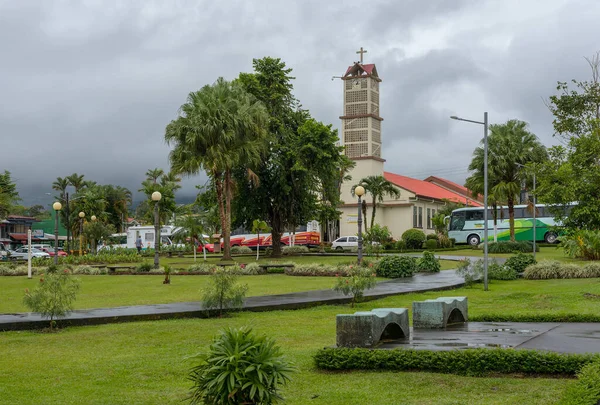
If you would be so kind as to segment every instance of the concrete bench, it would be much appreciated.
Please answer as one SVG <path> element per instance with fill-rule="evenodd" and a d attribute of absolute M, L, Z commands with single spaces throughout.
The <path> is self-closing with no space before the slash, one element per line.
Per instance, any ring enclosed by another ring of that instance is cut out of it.
<path fill-rule="evenodd" d="M 109 273 L 116 273 L 116 271 L 122 269 L 135 270 L 137 266 L 115 266 L 107 265 L 106 267 L 109 271 Z"/>
<path fill-rule="evenodd" d="M 408 339 L 410 335 L 408 316 L 408 310 L 405 308 L 383 308 L 379 309 L 375 309 L 369 312 L 357 312 L 353 314 L 342 314 L 336 316 L 336 342 L 338 347 L 372 347 L 378 344 L 381 340 L 394 339 Z"/>
<path fill-rule="evenodd" d="M 468 319 L 468 308 L 467 297 L 440 297 L 440 298 L 421 301 L 413 302 L 413 328 L 427 328 L 431 329 L 444 328 L 449 324 L 466 322 Z"/>

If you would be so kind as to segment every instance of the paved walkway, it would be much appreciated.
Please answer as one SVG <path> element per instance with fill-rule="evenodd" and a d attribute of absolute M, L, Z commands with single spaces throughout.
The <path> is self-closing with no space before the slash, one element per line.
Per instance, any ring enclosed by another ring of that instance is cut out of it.
<path fill-rule="evenodd" d="M 207 313 L 200 302 L 183 302 L 185 303 L 162 304 L 79 310 L 73 311 L 65 318 L 58 321 L 60 325 L 67 326 L 100 324 L 144 320 L 193 317 L 206 317 Z M 417 292 L 451 289 L 464 285 L 464 279 L 456 274 L 455 270 L 446 270 L 438 273 L 426 274 L 418 274 L 410 278 L 390 280 L 378 283 L 375 288 L 365 292 L 365 297 L 370 300 L 395 295 Z M 350 302 L 350 298 L 329 289 L 277 295 L 249 297 L 245 300 L 243 308 L 249 311 L 263 311 L 304 308 L 318 305 L 337 304 Z M 15 313 L 13 314 L 0 314 L 0 330 L 20 330 L 42 328 L 48 326 L 48 320 L 42 318 L 38 313 Z M 450 260 L 458 260 L 455 256 Z"/>

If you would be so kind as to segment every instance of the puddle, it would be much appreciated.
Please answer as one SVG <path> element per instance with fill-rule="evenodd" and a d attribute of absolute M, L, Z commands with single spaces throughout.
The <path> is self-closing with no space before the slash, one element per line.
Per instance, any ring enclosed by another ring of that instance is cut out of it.
<path fill-rule="evenodd" d="M 480 348 L 484 348 L 488 347 L 493 348 L 509 348 L 513 346 L 500 344 L 490 343 L 469 343 L 453 342 L 451 343 L 437 343 L 429 344 L 426 346 L 439 347 L 449 347 Z"/>

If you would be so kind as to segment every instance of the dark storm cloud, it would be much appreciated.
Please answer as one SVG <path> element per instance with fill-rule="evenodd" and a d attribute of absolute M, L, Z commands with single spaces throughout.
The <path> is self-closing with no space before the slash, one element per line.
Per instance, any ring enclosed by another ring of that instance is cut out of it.
<path fill-rule="evenodd" d="M 0 56 L 0 134 L 2 155 L 0 168 L 12 171 L 26 203 L 50 202 L 45 194 L 56 177 L 76 172 L 100 183 L 120 184 L 136 192 L 147 168 L 168 167 L 168 146 L 163 142 L 164 127 L 173 119 L 188 93 L 213 82 L 220 76 L 230 79 L 252 68 L 252 59 L 267 56 L 280 57 L 294 70 L 296 95 L 313 116 L 338 128 L 342 107 L 342 82 L 330 78 L 343 74 L 347 66 L 359 58 L 355 51 L 362 45 L 368 50 L 364 62 L 377 63 L 381 78 L 384 154 L 387 170 L 422 178 L 435 173 L 462 183 L 472 151 L 481 135 L 480 128 L 450 121 L 447 116 L 457 114 L 477 119 L 487 109 L 493 122 L 514 118 L 526 119 L 545 142 L 551 142 L 551 118 L 541 100 L 553 93 L 556 80 L 587 77 L 584 57 L 596 51 L 597 28 L 592 18 L 600 13 L 600 6 L 591 0 L 571 2 L 559 0 L 545 2 L 542 8 L 536 2 L 414 1 L 377 0 L 369 2 L 351 1 L 164 1 L 60 1 L 0 2 L 0 35 L 3 39 Z M 185 180 L 178 197 L 194 196 L 196 184 L 204 184 L 205 175 Z"/>

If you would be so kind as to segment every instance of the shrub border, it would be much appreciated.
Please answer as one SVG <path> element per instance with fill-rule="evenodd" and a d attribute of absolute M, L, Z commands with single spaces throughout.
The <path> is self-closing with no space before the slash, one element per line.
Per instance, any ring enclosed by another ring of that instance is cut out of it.
<path fill-rule="evenodd" d="M 574 376 L 586 365 L 596 361 L 600 361 L 600 354 L 572 354 L 499 348 L 488 349 L 482 348 L 475 349 L 442 351 L 406 349 L 385 350 L 357 348 L 325 348 L 317 351 L 313 358 L 317 368 L 324 370 L 374 370 L 397 371 L 425 371 L 474 376 L 480 376 L 492 373 L 510 374 Z"/>
<path fill-rule="evenodd" d="M 600 361 L 595 361 L 582 367 L 582 368 L 577 374 L 578 380 L 566 389 L 558 405 L 595 405 L 600 403 Z"/>

